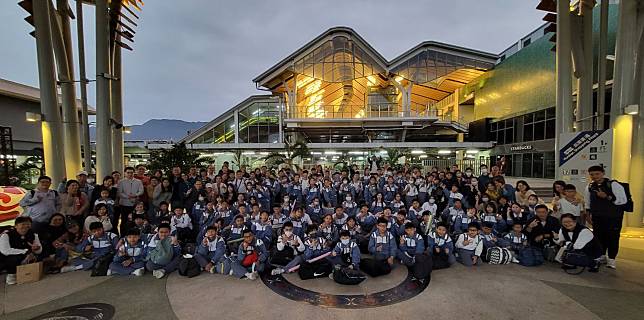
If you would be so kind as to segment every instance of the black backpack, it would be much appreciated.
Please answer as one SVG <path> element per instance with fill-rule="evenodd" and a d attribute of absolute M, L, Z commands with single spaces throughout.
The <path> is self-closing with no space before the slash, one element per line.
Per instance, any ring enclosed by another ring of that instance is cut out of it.
<path fill-rule="evenodd" d="M 299 275 L 302 280 L 306 280 L 316 278 L 328 277 L 328 275 L 332 272 L 333 268 L 332 264 L 328 260 L 324 259 L 319 260 L 312 263 L 306 262 L 301 263 L 298 272 Z"/>
<path fill-rule="evenodd" d="M 201 273 L 201 269 L 198 263 L 195 258 L 182 258 L 179 264 L 178 269 L 179 274 L 186 277 L 191 278 L 197 276 Z"/>
<path fill-rule="evenodd" d="M 92 278 L 93 277 L 98 276 L 106 276 L 109 268 L 109 266 L 112 261 L 114 256 L 114 255 L 113 251 L 102 256 L 95 260 L 91 273 Z"/>
<path fill-rule="evenodd" d="M 432 257 L 427 254 L 419 254 L 415 256 L 415 264 L 413 265 L 412 272 L 414 278 L 419 279 L 425 279 L 429 277 L 432 271 L 433 265 Z"/>
<path fill-rule="evenodd" d="M 449 256 L 445 253 L 441 251 L 442 252 L 438 254 L 434 253 L 433 255 L 432 264 L 432 270 L 437 270 L 442 269 L 449 268 L 450 265 L 449 260 Z"/>
<path fill-rule="evenodd" d="M 367 274 L 372 277 L 376 277 L 388 274 L 391 272 L 391 267 L 387 261 L 388 260 L 376 260 L 371 258 L 367 258 L 362 260 L 360 264 L 363 271 Z"/>
<path fill-rule="evenodd" d="M 627 201 L 625 204 L 621 205 L 622 210 L 626 212 L 633 212 L 634 210 L 634 204 L 630 190 L 630 186 L 629 183 L 617 181 L 618 180 L 612 180 L 611 183 L 616 182 L 620 184 L 624 189 Z"/>
<path fill-rule="evenodd" d="M 365 274 L 360 271 L 345 267 L 341 268 L 336 267 L 336 268 L 333 272 L 333 279 L 336 283 L 346 285 L 356 285 L 364 281 L 366 278 Z"/>

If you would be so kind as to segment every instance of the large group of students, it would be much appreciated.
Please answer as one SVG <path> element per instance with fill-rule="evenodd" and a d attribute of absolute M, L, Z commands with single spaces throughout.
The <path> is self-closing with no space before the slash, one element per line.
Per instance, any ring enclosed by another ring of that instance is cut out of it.
<path fill-rule="evenodd" d="M 218 171 L 211 165 L 205 168 L 190 167 L 186 173 L 178 166 L 167 172 L 148 172 L 143 165 L 125 168 L 123 176 L 117 170 L 97 184 L 84 172 L 52 189 L 50 177 L 40 176 L 37 187 L 20 201 L 25 213 L 15 220 L 15 225 L 0 236 L 0 268 L 7 271 L 6 283 L 14 284 L 17 265 L 43 260 L 48 273 L 90 270 L 98 275 L 126 275 L 143 276 L 147 271 L 159 279 L 185 265 L 198 265 L 199 271 L 255 280 L 262 273 L 275 275 L 313 268 L 313 277 L 335 275 L 329 268 L 361 271 L 373 276 L 385 275 L 398 264 L 422 270 L 445 268 L 457 262 L 470 267 L 483 263 L 518 263 L 529 266 L 548 260 L 561 262 L 565 250 L 585 256 L 587 270 L 597 272 L 601 262 L 614 269 L 619 237 L 605 226 L 590 225 L 594 221 L 621 219 L 626 196 L 620 184 L 604 177 L 602 166 L 588 168 L 592 181 L 585 195 L 572 185 L 557 181 L 553 184 L 553 201 L 547 206 L 523 179 L 510 186 L 497 166 L 481 165 L 476 176 L 473 169 L 457 167 L 423 169 L 407 165 L 391 168 L 373 157 L 362 171 L 355 165 L 336 170 L 318 165 L 307 170 L 263 167 L 234 170 L 225 162 Z M 576 269 L 580 264 L 563 264 L 564 269 Z"/>

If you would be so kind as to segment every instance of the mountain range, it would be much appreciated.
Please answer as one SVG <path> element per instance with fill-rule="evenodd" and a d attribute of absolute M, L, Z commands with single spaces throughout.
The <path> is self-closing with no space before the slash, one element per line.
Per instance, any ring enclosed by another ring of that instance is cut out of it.
<path fill-rule="evenodd" d="M 157 140 L 168 140 L 177 141 L 186 136 L 190 130 L 191 133 L 206 124 L 208 122 L 189 122 L 181 120 L 171 119 L 152 119 L 140 125 L 129 125 L 131 133 L 124 133 L 124 141 L 131 141 L 142 140 L 146 141 Z M 90 139 L 95 142 L 95 134 L 96 130 L 95 126 L 90 126 Z"/>

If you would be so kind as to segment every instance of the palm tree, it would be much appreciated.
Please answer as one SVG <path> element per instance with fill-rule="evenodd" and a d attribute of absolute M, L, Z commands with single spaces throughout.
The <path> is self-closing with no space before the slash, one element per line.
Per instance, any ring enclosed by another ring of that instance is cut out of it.
<path fill-rule="evenodd" d="M 395 167 L 401 157 L 407 157 L 410 155 L 409 151 L 405 149 L 395 148 L 384 148 L 388 156 L 388 160 L 387 162 L 391 167 Z"/>
<path fill-rule="evenodd" d="M 276 152 L 272 152 L 263 158 L 267 166 L 272 167 L 282 165 L 284 165 L 289 168 L 299 170 L 299 166 L 293 162 L 297 157 L 304 158 L 310 156 L 311 154 L 306 142 L 302 140 L 298 140 L 293 143 L 285 142 L 285 153 Z"/>

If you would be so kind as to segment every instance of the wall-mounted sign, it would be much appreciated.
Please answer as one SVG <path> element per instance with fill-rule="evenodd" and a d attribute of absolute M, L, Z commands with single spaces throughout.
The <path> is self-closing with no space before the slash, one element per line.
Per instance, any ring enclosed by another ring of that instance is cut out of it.
<path fill-rule="evenodd" d="M 606 175 L 610 177 L 611 171 L 611 155 L 613 136 L 613 130 L 598 130 L 596 131 L 586 131 L 574 133 L 565 133 L 560 135 L 561 147 L 559 151 L 559 174 L 561 179 L 576 186 L 577 190 L 582 190 L 588 185 L 588 177 L 587 170 L 590 166 L 597 165 L 604 166 Z"/>
<path fill-rule="evenodd" d="M 517 145 L 515 146 L 511 146 L 510 149 L 512 151 L 519 151 L 532 150 L 533 148 L 533 146 L 531 145 Z"/>

